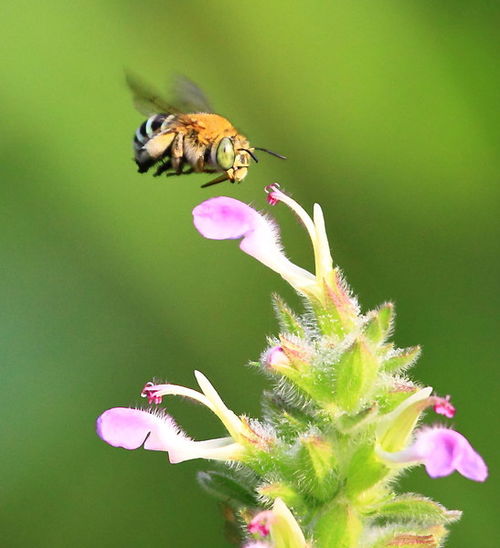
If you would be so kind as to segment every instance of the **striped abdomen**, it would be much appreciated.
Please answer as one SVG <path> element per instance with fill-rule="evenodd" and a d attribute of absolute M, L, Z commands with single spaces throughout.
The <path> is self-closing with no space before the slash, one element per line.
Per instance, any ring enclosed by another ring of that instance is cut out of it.
<path fill-rule="evenodd" d="M 135 160 L 141 173 L 145 172 L 159 160 L 167 150 L 156 156 L 151 154 L 144 146 L 154 137 L 167 129 L 168 126 L 175 117 L 175 115 L 167 114 L 155 114 L 143 122 L 136 131 L 134 136 L 133 143 L 135 155 Z"/>

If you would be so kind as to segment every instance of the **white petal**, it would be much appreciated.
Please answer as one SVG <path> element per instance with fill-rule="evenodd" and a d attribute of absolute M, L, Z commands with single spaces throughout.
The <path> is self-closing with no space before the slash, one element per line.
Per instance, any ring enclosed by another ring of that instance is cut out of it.
<path fill-rule="evenodd" d="M 235 413 L 228 409 L 208 379 L 199 371 L 194 372 L 197 381 L 202 391 L 210 403 L 210 408 L 218 417 L 225 426 L 228 431 L 234 439 L 238 439 L 241 435 L 244 429 L 244 427 L 241 421 Z"/>

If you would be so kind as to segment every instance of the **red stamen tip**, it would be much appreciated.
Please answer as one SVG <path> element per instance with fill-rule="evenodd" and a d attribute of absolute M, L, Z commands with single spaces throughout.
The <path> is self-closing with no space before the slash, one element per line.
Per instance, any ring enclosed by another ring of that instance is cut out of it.
<path fill-rule="evenodd" d="M 444 398 L 436 398 L 436 402 L 433 407 L 435 412 L 444 416 L 448 418 L 453 418 L 456 412 L 455 407 L 451 404 L 449 394 Z"/>
<path fill-rule="evenodd" d="M 149 404 L 160 404 L 162 401 L 162 396 L 157 395 L 154 383 L 148 381 L 144 387 L 141 393 L 141 397 L 147 398 Z"/>
<path fill-rule="evenodd" d="M 274 206 L 275 205 L 280 201 L 279 199 L 274 192 L 275 190 L 279 189 L 279 184 L 277 183 L 272 183 L 274 184 L 267 185 L 264 189 L 267 195 L 267 201 L 270 205 Z"/>

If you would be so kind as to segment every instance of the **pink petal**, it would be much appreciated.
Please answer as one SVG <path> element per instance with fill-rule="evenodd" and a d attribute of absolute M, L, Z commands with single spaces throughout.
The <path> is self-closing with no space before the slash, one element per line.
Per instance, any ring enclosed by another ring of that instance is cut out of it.
<path fill-rule="evenodd" d="M 466 438 L 456 431 L 446 428 L 438 427 L 425 429 L 419 432 L 415 443 L 411 448 L 417 459 L 423 461 L 429 475 L 434 478 L 446 476 L 456 470 L 465 477 L 477 481 L 483 481 L 487 478 L 488 472 L 486 465 L 481 457 L 472 447 Z"/>
<path fill-rule="evenodd" d="M 263 356 L 263 360 L 266 365 L 271 368 L 290 365 L 290 361 L 283 350 L 281 346 L 277 345 L 272 347 L 265 352 Z"/>
<path fill-rule="evenodd" d="M 259 223 L 261 217 L 259 213 L 246 204 L 238 200 L 229 197 L 221 196 L 204 201 L 193 209 L 194 224 L 198 231 L 206 238 L 219 240 L 226 239 L 238 239 L 243 237 L 256 228 Z"/>
<path fill-rule="evenodd" d="M 171 417 L 164 414 L 155 414 L 142 410 L 127 408 L 113 408 L 104 412 L 97 420 L 97 433 L 104 441 L 113 446 L 131 450 L 144 446 L 145 449 L 152 450 L 168 451 L 181 442 L 190 441 L 179 429 Z"/>
<path fill-rule="evenodd" d="M 146 449 L 168 452 L 169 461 L 173 464 L 188 460 L 202 458 L 220 460 L 236 460 L 241 456 L 242 446 L 229 437 L 196 442 L 192 440 L 179 428 L 171 417 L 161 412 L 155 411 L 149 411 L 127 408 L 113 408 L 104 412 L 97 420 L 97 433 L 104 441 L 113 446 L 132 450 L 142 446 Z"/>

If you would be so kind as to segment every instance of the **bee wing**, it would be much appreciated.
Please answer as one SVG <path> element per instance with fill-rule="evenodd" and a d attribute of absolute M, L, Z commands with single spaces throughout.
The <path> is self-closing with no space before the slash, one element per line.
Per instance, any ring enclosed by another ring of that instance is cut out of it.
<path fill-rule="evenodd" d="M 206 95 L 193 81 L 182 75 L 177 75 L 173 84 L 173 95 L 174 99 L 173 103 L 184 113 L 197 113 L 201 112 L 206 113 L 212 113 L 214 112 Z"/>
<path fill-rule="evenodd" d="M 199 112 L 212 113 L 213 110 L 206 96 L 203 92 L 194 82 L 183 76 L 177 76 L 174 81 L 172 92 L 172 101 L 166 99 L 152 87 L 147 84 L 138 76 L 126 70 L 126 82 L 133 95 L 133 102 L 136 109 L 144 115 L 149 116 L 159 113 L 169 113 L 173 114 L 186 113 L 195 113 Z"/>
<path fill-rule="evenodd" d="M 182 111 L 175 107 L 153 88 L 144 82 L 136 75 L 128 71 L 125 72 L 126 82 L 132 93 L 134 106 L 141 113 L 149 117 L 154 114 L 163 113 L 169 113 L 176 114 Z"/>

